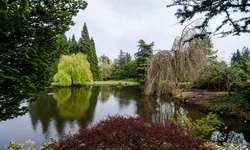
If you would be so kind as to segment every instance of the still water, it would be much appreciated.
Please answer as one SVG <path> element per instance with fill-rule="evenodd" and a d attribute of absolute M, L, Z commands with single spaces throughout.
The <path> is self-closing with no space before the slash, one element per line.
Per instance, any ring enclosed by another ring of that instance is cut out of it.
<path fill-rule="evenodd" d="M 71 133 L 76 133 L 79 128 L 86 128 L 92 126 L 108 116 L 118 115 L 129 116 L 141 116 L 149 118 L 158 123 L 167 120 L 171 120 L 176 119 L 180 116 L 185 116 L 194 119 L 198 119 L 205 116 L 206 113 L 177 101 L 171 99 L 166 97 L 148 97 L 141 95 L 141 90 L 137 87 L 127 87 L 105 86 L 97 86 L 93 87 L 79 87 L 57 88 L 48 88 L 41 92 L 35 102 L 24 104 L 29 107 L 30 111 L 26 115 L 10 120 L 0 122 L 0 149 L 4 149 L 10 140 L 16 141 L 18 143 L 25 143 L 26 140 L 34 140 L 36 149 L 42 146 L 42 143 L 50 140 L 51 139 L 58 139 L 61 135 Z M 212 140 L 228 142 L 234 142 L 250 146 L 250 122 L 240 120 L 233 118 L 219 118 L 226 125 L 219 131 L 214 132 L 211 136 Z"/>

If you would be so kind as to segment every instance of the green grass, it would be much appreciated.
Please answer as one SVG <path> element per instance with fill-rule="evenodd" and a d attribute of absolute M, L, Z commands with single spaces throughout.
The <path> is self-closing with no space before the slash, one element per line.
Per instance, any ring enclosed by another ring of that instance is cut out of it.
<path fill-rule="evenodd" d="M 137 86 L 140 84 L 136 81 L 131 79 L 129 80 L 116 80 L 100 81 L 93 81 L 95 82 L 86 81 L 83 85 L 93 86 L 98 85 L 96 86 L 109 85 L 124 86 Z M 51 83 L 51 86 L 59 86 L 58 83 Z"/>
<path fill-rule="evenodd" d="M 110 81 L 96 81 L 92 82 L 88 81 L 83 84 L 86 85 L 111 85 L 126 86 L 132 86 L 139 85 L 139 83 L 135 81 L 129 80 L 121 80 L 117 81 L 113 80 L 108 80 Z"/>

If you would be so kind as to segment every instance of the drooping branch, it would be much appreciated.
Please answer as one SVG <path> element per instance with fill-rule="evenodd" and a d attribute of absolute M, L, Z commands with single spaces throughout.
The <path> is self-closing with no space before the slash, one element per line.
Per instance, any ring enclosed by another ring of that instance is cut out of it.
<path fill-rule="evenodd" d="M 149 95 L 156 93 L 160 95 L 168 93 L 173 91 L 180 87 L 181 83 L 186 82 L 195 83 L 200 77 L 201 71 L 207 64 L 207 56 L 209 48 L 209 43 L 206 38 L 195 37 L 196 34 L 207 34 L 202 30 L 198 30 L 191 24 L 186 26 L 183 31 L 181 36 L 176 38 L 171 49 L 172 50 L 163 50 L 152 56 L 148 59 L 146 73 L 144 92 L 144 94 Z"/>

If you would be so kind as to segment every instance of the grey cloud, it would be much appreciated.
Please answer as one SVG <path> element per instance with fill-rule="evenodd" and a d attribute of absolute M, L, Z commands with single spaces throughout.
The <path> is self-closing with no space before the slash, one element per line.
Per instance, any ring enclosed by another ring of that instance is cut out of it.
<path fill-rule="evenodd" d="M 184 27 L 187 23 L 182 26 L 180 25 L 174 15 L 176 8 L 165 8 L 169 0 L 143 0 L 145 1 L 137 0 L 90 0 L 87 9 L 79 12 L 79 14 L 73 20 L 77 23 L 65 34 L 70 37 L 75 33 L 77 40 L 80 36 L 83 25 L 86 21 L 90 36 L 94 37 L 98 57 L 104 54 L 113 59 L 117 57 L 121 49 L 126 52 L 129 52 L 133 56 L 136 51 L 137 53 L 137 43 L 139 39 L 144 39 L 146 43 L 155 42 L 155 49 L 170 49 L 175 38 L 175 37 L 180 35 Z M 230 54 L 238 49 L 242 49 L 243 45 L 250 47 L 250 43 L 248 39 L 250 39 L 250 35 L 246 35 L 239 38 L 238 37 L 219 39 L 213 36 L 214 50 L 218 49 L 226 52 L 226 54 Z M 216 20 L 212 23 L 216 24 L 221 23 Z"/>

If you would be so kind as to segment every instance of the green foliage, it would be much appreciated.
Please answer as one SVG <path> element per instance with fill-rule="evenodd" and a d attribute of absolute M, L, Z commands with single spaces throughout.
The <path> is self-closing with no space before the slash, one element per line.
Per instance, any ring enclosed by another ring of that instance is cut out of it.
<path fill-rule="evenodd" d="M 131 57 L 129 53 L 125 52 L 124 53 L 121 49 L 120 52 L 118 56 L 117 63 L 115 64 L 115 68 L 119 70 L 126 70 L 127 68 L 126 69 L 127 64 L 131 59 Z"/>
<path fill-rule="evenodd" d="M 7 149 L 12 150 L 23 150 L 23 144 L 20 144 L 19 142 L 19 144 L 11 140 L 10 142 L 6 147 Z"/>
<path fill-rule="evenodd" d="M 100 69 L 98 65 L 98 59 L 96 54 L 95 43 L 93 38 L 91 38 L 90 43 L 91 41 L 91 46 L 92 54 L 91 61 L 92 63 L 90 67 L 91 70 L 93 75 L 93 79 L 98 81 L 102 80 L 101 73 Z"/>
<path fill-rule="evenodd" d="M 57 83 L 61 86 L 71 86 L 72 85 L 71 76 L 63 71 L 58 71 L 58 74 L 57 72 L 53 78 L 54 82 L 59 82 Z"/>
<path fill-rule="evenodd" d="M 126 68 L 127 68 L 126 73 L 126 77 L 129 78 L 135 78 L 136 76 L 136 61 L 134 60 L 132 60 L 128 62 Z"/>
<path fill-rule="evenodd" d="M 113 78 L 117 80 L 126 79 L 126 71 L 121 69 L 117 70 L 115 70 L 113 77 Z"/>
<path fill-rule="evenodd" d="M 10 143 L 5 147 L 9 150 L 24 150 L 24 147 L 23 149 L 24 145 L 24 144 L 17 143 L 11 140 Z M 29 140 L 27 142 L 26 140 L 26 144 L 30 147 L 26 150 L 35 150 L 34 146 L 34 142 L 30 140 Z"/>
<path fill-rule="evenodd" d="M 239 67 L 238 68 L 237 64 L 232 65 L 229 67 L 226 63 L 225 61 L 214 61 L 211 67 L 211 72 L 210 76 L 208 80 L 209 84 L 210 84 L 214 85 L 217 89 L 218 90 L 222 90 L 226 89 L 229 95 L 231 94 L 231 90 L 230 83 L 233 83 L 239 86 L 242 86 L 246 77 L 246 73 Z"/>
<path fill-rule="evenodd" d="M 63 86 L 78 85 L 82 85 L 86 80 L 90 80 L 92 76 L 92 74 L 90 70 L 90 65 L 87 60 L 86 57 L 86 55 L 84 55 L 81 53 L 76 53 L 78 54 L 66 55 L 62 55 L 62 57 L 60 59 L 58 66 L 58 73 L 53 77 L 54 82 L 58 83 L 58 85 Z"/>
<path fill-rule="evenodd" d="M 85 22 L 81 33 L 81 38 L 79 40 L 78 44 L 79 52 L 81 52 L 87 56 L 87 59 L 90 64 L 90 69 L 93 75 L 93 80 L 101 80 L 101 73 L 98 65 L 98 61 L 95 48 L 95 44 L 93 38 L 90 39 L 86 23 Z"/>
<path fill-rule="evenodd" d="M 135 53 L 136 63 L 136 75 L 137 73 L 136 79 L 142 84 L 144 84 L 145 72 L 146 67 L 147 63 L 147 59 L 153 54 L 153 50 L 154 42 L 149 43 L 151 44 L 146 44 L 144 40 L 142 40 L 142 39 L 138 41 L 138 48 L 139 46 L 138 51 L 139 52 Z"/>
<path fill-rule="evenodd" d="M 228 114 L 233 115 L 244 118 L 250 118 L 250 103 L 249 99 L 245 99 L 243 94 L 239 93 L 234 93 L 236 94 L 228 95 L 222 95 L 211 98 L 210 101 L 211 104 L 210 109 L 218 113 L 228 115 Z"/>
<path fill-rule="evenodd" d="M 216 112 L 219 112 L 221 114 L 230 114 L 232 111 L 233 107 L 232 102 L 231 104 L 228 100 L 228 96 L 218 96 L 213 98 L 209 101 L 212 103 L 212 107 L 211 105 L 210 109 Z"/>
<path fill-rule="evenodd" d="M 72 39 L 71 39 L 68 41 L 69 45 L 69 50 L 70 54 L 75 53 L 79 52 L 78 51 L 78 44 L 75 38 L 75 36 L 73 33 Z"/>
<path fill-rule="evenodd" d="M 71 54 L 69 52 L 69 44 L 67 38 L 65 34 L 59 34 L 58 36 L 57 34 L 56 41 L 58 54 L 63 55 L 67 55 Z"/>
<path fill-rule="evenodd" d="M 18 0 L 10 1 L 0 0 L 0 27 L 0 82 L 1 86 L 0 95 L 0 108 L 1 118 L 5 115 L 4 119 L 15 117 L 18 114 L 23 114 L 23 110 L 18 105 L 32 96 L 27 93 L 35 92 L 44 88 L 49 82 L 51 68 L 49 67 L 54 61 L 54 51 L 56 51 L 56 35 L 65 33 L 69 28 L 69 26 L 74 24 L 72 17 L 76 15 L 80 9 L 85 9 L 88 4 L 84 1 L 71 1 L 55 0 L 51 1 L 44 0 L 38 1 Z"/>
<path fill-rule="evenodd" d="M 243 87 L 241 92 L 243 95 L 243 96 L 245 99 L 250 101 L 250 83 L 248 82 L 246 83 L 245 83 L 244 87 Z"/>
<path fill-rule="evenodd" d="M 249 73 L 250 75 L 250 60 L 248 60 L 247 62 L 246 60 L 247 69 L 247 73 L 249 76 L 249 77 L 248 80 L 250 77 Z"/>
<path fill-rule="evenodd" d="M 101 66 L 100 64 L 102 75 L 102 79 L 104 80 L 111 79 L 112 77 L 113 68 L 111 64 L 110 65 L 110 61 L 108 57 L 104 55 L 103 54 L 100 58 L 100 60 Z"/>
<path fill-rule="evenodd" d="M 114 60 L 113 65 L 114 70 L 113 71 L 113 78 L 116 79 L 120 80 L 121 79 L 127 79 L 128 77 L 128 68 L 127 68 L 128 66 L 127 65 L 130 60 L 131 62 L 131 55 L 129 53 L 125 52 L 124 53 L 121 49 L 117 59 Z"/>
<path fill-rule="evenodd" d="M 178 119 L 178 123 L 188 127 L 189 128 L 195 131 L 196 131 L 196 138 L 200 140 L 202 140 L 208 137 L 212 132 L 217 130 L 219 126 L 222 122 L 220 121 L 219 120 L 217 115 L 215 114 L 210 113 L 204 118 L 198 119 L 194 121 L 192 119 L 188 118 L 187 118 L 183 116 L 179 118 Z"/>
<path fill-rule="evenodd" d="M 250 63 L 249 65 L 250 59 L 250 51 L 247 47 L 243 47 L 242 51 L 241 53 L 238 49 L 235 54 L 234 52 L 233 55 L 231 59 L 231 64 L 232 66 L 236 66 L 242 70 L 243 71 L 245 75 L 243 76 L 242 77 L 244 81 L 245 81 L 250 78 L 249 74 L 250 72 L 249 67 L 250 69 Z"/>
<path fill-rule="evenodd" d="M 56 36 L 56 49 L 54 50 L 50 53 L 50 56 L 52 56 L 52 60 L 50 61 L 54 62 L 49 66 L 47 70 L 48 70 L 49 74 L 49 81 L 50 83 L 53 82 L 53 76 L 58 72 L 57 68 L 59 61 L 60 56 L 63 55 L 68 55 L 70 54 L 69 49 L 69 41 L 68 43 L 67 38 L 65 34 L 60 34 Z"/>
<path fill-rule="evenodd" d="M 239 35 L 239 37 L 241 33 L 248 33 L 250 32 L 248 27 L 250 18 L 246 15 L 245 14 L 249 12 L 249 4 L 247 0 L 239 1 L 230 1 L 212 0 L 214 1 L 208 0 L 197 1 L 191 0 L 193 1 L 187 0 L 175 0 L 169 5 L 167 5 L 167 7 L 171 7 L 178 6 L 178 8 L 175 14 L 175 16 L 179 19 L 181 24 L 185 23 L 187 21 L 191 20 L 196 17 L 197 13 L 199 15 L 203 14 L 203 21 L 200 25 L 196 25 L 198 29 L 202 29 L 206 28 L 209 24 L 209 21 L 217 16 L 223 16 L 220 18 L 225 18 L 218 24 L 220 25 L 216 27 L 215 32 L 220 32 L 217 34 L 219 34 L 223 37 L 227 36 L 231 34 L 234 35 Z M 242 16 L 240 17 L 235 17 L 237 16 Z M 204 36 L 202 35 L 197 35 L 200 36 Z"/>

